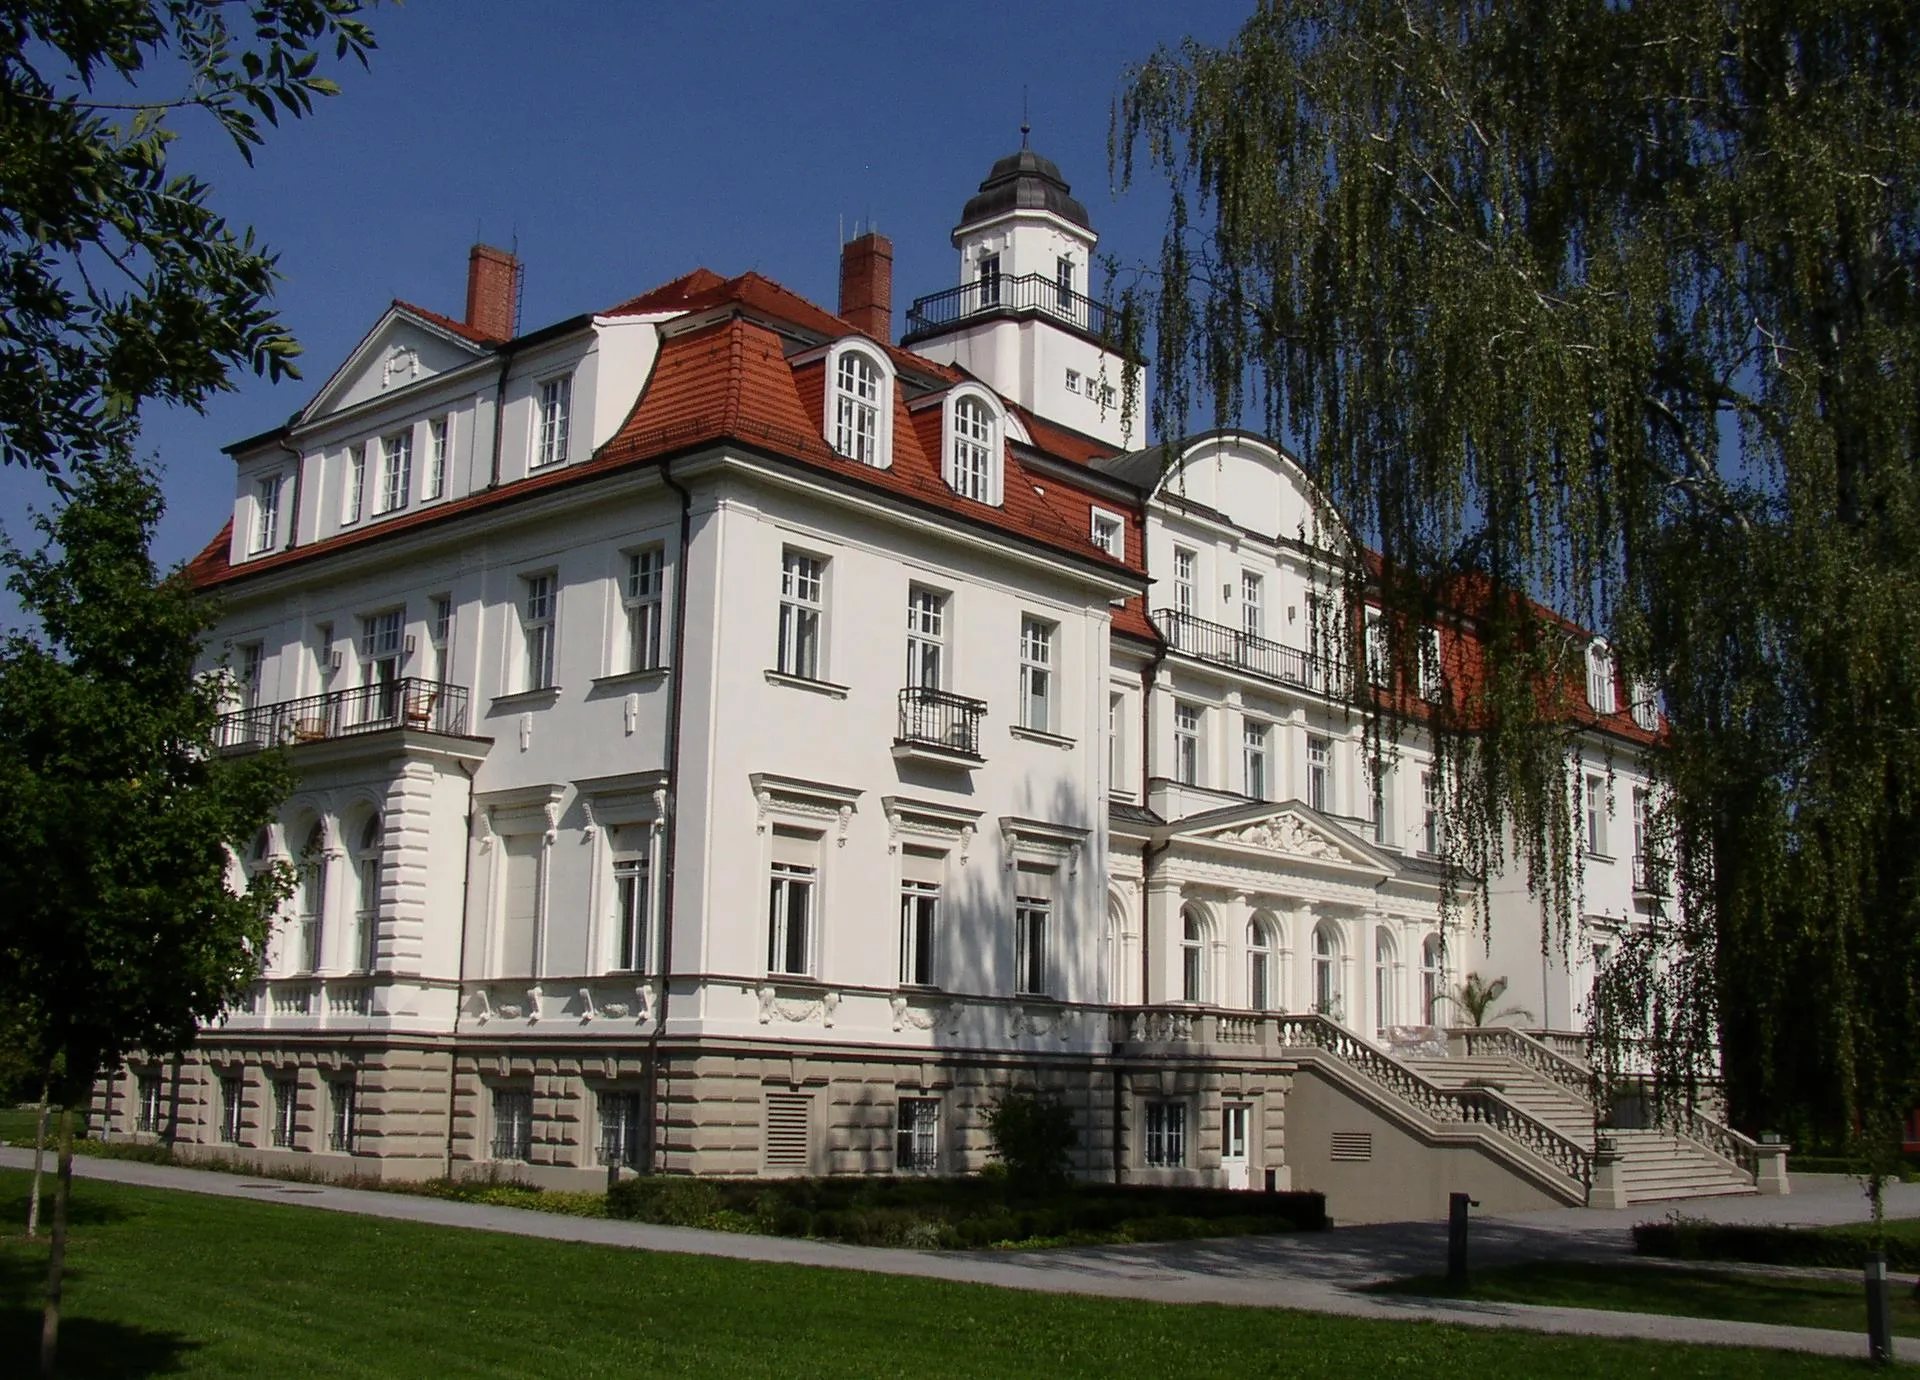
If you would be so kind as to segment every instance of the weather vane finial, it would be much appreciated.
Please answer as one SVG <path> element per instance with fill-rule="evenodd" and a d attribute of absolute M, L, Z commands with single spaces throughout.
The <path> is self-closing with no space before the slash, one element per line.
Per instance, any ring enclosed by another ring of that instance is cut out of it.
<path fill-rule="evenodd" d="M 1028 137 L 1030 133 L 1030 125 L 1028 109 L 1028 88 L 1023 85 L 1023 105 L 1022 122 L 1020 129 L 1022 140 L 1021 146 L 1023 151 L 1028 149 Z"/>

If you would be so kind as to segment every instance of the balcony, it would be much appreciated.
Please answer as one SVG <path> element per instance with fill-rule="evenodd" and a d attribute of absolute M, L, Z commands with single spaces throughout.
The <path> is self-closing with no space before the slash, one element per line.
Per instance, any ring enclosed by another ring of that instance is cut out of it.
<path fill-rule="evenodd" d="M 974 318 L 1037 316 L 1049 318 L 1102 342 L 1109 340 L 1113 318 L 1106 305 L 1060 286 L 1056 281 L 1039 274 L 985 278 L 915 300 L 908 310 L 902 345 L 907 346 Z"/>
<path fill-rule="evenodd" d="M 1328 659 L 1224 625 L 1210 622 L 1180 611 L 1163 609 L 1154 612 L 1153 619 L 1173 650 L 1206 662 L 1232 667 L 1274 681 L 1326 694 L 1332 677 Z"/>
<path fill-rule="evenodd" d="M 1667 859 L 1654 855 L 1636 855 L 1632 857 L 1632 887 L 1635 894 L 1641 896 L 1664 898 L 1670 895 L 1671 865 Z"/>
<path fill-rule="evenodd" d="M 459 736 L 467 731 L 469 694 L 465 686 L 414 678 L 404 678 L 240 710 L 223 716 L 217 724 L 215 745 L 221 749 L 263 748 L 343 738 L 401 728 Z"/>
<path fill-rule="evenodd" d="M 909 686 L 899 692 L 898 729 L 894 747 L 895 757 L 911 757 L 946 765 L 972 766 L 984 760 L 980 751 L 980 723 L 986 711 L 986 703 L 934 688 Z"/>

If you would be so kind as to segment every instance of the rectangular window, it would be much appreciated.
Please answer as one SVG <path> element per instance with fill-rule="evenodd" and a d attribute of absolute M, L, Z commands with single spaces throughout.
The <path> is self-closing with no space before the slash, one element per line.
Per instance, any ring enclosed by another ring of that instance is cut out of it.
<path fill-rule="evenodd" d="M 642 1163 L 642 1100 L 639 1091 L 623 1090 L 605 1090 L 598 1093 L 597 1104 L 600 1136 L 598 1150 L 599 1163 L 638 1169 Z"/>
<path fill-rule="evenodd" d="M 362 670 L 361 684 L 366 685 L 387 684 L 399 679 L 404 620 L 404 609 L 390 609 L 362 617 L 359 647 Z"/>
<path fill-rule="evenodd" d="M 363 509 L 366 474 L 366 450 L 364 445 L 356 445 L 349 450 L 347 460 L 346 483 L 343 499 L 341 525 L 349 525 L 359 521 Z"/>
<path fill-rule="evenodd" d="M 522 611 L 522 625 L 524 644 L 523 690 L 550 689 L 554 685 L 556 579 L 552 574 L 525 577 Z"/>
<path fill-rule="evenodd" d="M 358 1118 L 357 1113 L 357 1091 L 352 1081 L 341 1080 L 331 1083 L 332 1118 L 329 1145 L 331 1151 L 350 1154 L 357 1153 Z"/>
<path fill-rule="evenodd" d="M 1428 627 L 1421 630 L 1419 646 L 1418 680 L 1420 697 L 1430 702 L 1438 702 L 1443 698 L 1444 686 L 1444 674 L 1441 654 L 1440 631 L 1436 628 Z"/>
<path fill-rule="evenodd" d="M 1147 1165 L 1157 1167 L 1181 1167 L 1186 1163 L 1187 1109 L 1183 1101 L 1151 1101 L 1146 1104 L 1145 1160 Z"/>
<path fill-rule="evenodd" d="M 799 862 L 784 860 L 778 856 L 784 841 L 789 856 L 812 852 L 812 840 L 776 831 L 776 857 L 771 870 L 768 922 L 769 939 L 767 969 L 770 974 L 806 976 L 812 972 L 812 936 L 816 867 Z"/>
<path fill-rule="evenodd" d="M 1440 823 L 1438 786 L 1436 774 L 1427 771 L 1421 775 L 1423 806 L 1422 826 L 1423 830 L 1423 851 L 1431 856 L 1440 853 Z"/>
<path fill-rule="evenodd" d="M 1048 932 L 1052 903 L 1053 874 L 1045 869 L 1021 865 L 1016 873 L 1015 940 L 1015 995 L 1046 995 L 1048 991 Z"/>
<path fill-rule="evenodd" d="M 1065 372 L 1065 387 L 1067 392 L 1075 394 L 1080 393 L 1081 381 L 1081 375 L 1079 371 L 1068 368 Z"/>
<path fill-rule="evenodd" d="M 1052 711 L 1052 676 L 1051 671 L 1054 625 L 1026 616 L 1022 621 L 1020 683 L 1020 722 L 1023 727 L 1043 732 L 1055 732 Z"/>
<path fill-rule="evenodd" d="M 1607 856 L 1606 820 L 1607 810 L 1605 777 L 1598 775 L 1587 775 L 1584 779 L 1584 815 L 1586 852 L 1598 856 Z"/>
<path fill-rule="evenodd" d="M 381 439 L 381 476 L 378 513 L 387 513 L 406 507 L 411 490 L 413 437 L 410 429 L 386 436 Z"/>
<path fill-rule="evenodd" d="M 1197 613 L 1195 578 L 1195 552 L 1176 546 L 1173 559 L 1175 605 L 1176 613 L 1187 616 L 1193 616 Z"/>
<path fill-rule="evenodd" d="M 450 597 L 438 596 L 432 600 L 432 615 L 428 629 L 431 655 L 428 667 L 428 679 L 437 682 L 446 681 L 450 664 L 450 651 L 455 607 Z"/>
<path fill-rule="evenodd" d="M 1365 667 L 1368 683 L 1373 686 L 1384 686 L 1390 683 L 1390 664 L 1383 616 L 1379 609 L 1367 608 L 1364 617 L 1364 651 Z"/>
<path fill-rule="evenodd" d="M 824 575 L 827 563 L 824 559 L 803 554 L 789 549 L 783 553 L 777 670 L 781 673 L 811 680 L 820 679 L 821 632 L 824 610 Z"/>
<path fill-rule="evenodd" d="M 662 547 L 651 547 L 627 554 L 628 566 L 623 593 L 627 627 L 627 670 L 634 673 L 660 667 L 663 623 L 664 553 Z"/>
<path fill-rule="evenodd" d="M 939 1169 L 938 1143 L 939 1101 L 933 1098 L 903 1097 L 898 1102 L 896 1128 L 896 1173 L 934 1173 Z"/>
<path fill-rule="evenodd" d="M 1071 259 L 1061 255 L 1056 262 L 1056 293 L 1058 307 L 1065 312 L 1072 309 L 1075 292 L 1075 267 Z"/>
<path fill-rule="evenodd" d="M 239 649 L 239 666 L 236 678 L 236 685 L 243 708 L 253 708 L 259 704 L 262 686 L 264 651 L 262 642 L 240 644 Z"/>
<path fill-rule="evenodd" d="M 1366 769 L 1374 841 L 1383 845 L 1391 842 L 1390 782 L 1388 769 L 1383 763 L 1370 762 Z"/>
<path fill-rule="evenodd" d="M 618 927 L 616 970 L 632 972 L 647 972 L 650 949 L 651 885 L 649 860 L 644 856 L 617 857 L 614 863 L 615 916 Z"/>
<path fill-rule="evenodd" d="M 1241 599 L 1242 631 L 1250 637 L 1259 638 L 1264 637 L 1263 601 L 1263 580 L 1259 574 L 1244 570 L 1241 574 Z"/>
<path fill-rule="evenodd" d="M 1244 793 L 1254 800 L 1267 800 L 1269 796 L 1269 756 L 1270 724 L 1247 718 L 1243 723 L 1243 763 Z"/>
<path fill-rule="evenodd" d="M 979 306 L 983 308 L 997 306 L 1000 301 L 1000 260 L 997 253 L 981 256 L 978 266 L 978 288 Z"/>
<path fill-rule="evenodd" d="M 562 463 L 568 458 L 571 398 L 571 374 L 541 382 L 539 391 L 538 408 L 539 432 L 533 468 L 544 468 Z"/>
<path fill-rule="evenodd" d="M 1091 536 L 1093 544 L 1117 560 L 1125 560 L 1124 520 L 1117 515 L 1094 509 L 1091 516 Z"/>
<path fill-rule="evenodd" d="M 1307 740 L 1307 802 L 1311 808 L 1324 813 L 1330 809 L 1329 776 L 1330 743 L 1325 737 L 1309 736 Z"/>
<path fill-rule="evenodd" d="M 255 521 L 250 553 L 259 554 L 270 550 L 275 544 L 278 536 L 279 512 L 282 478 L 278 474 L 257 480 Z"/>
<path fill-rule="evenodd" d="M 296 1139 L 298 1107 L 298 1083 L 294 1078 L 275 1079 L 272 1084 L 273 1099 L 273 1145 L 278 1148 L 293 1149 Z"/>
<path fill-rule="evenodd" d="M 908 879 L 901 883 L 900 912 L 900 984 L 905 985 L 932 986 L 935 982 L 934 956 L 937 950 L 937 931 L 940 888 L 936 881 Z"/>
<path fill-rule="evenodd" d="M 1198 785 L 1200 772 L 1200 736 L 1201 710 L 1197 705 L 1176 702 L 1174 736 L 1176 778 L 1184 785 Z"/>
<path fill-rule="evenodd" d="M 883 376 L 878 367 L 862 352 L 847 349 L 840 354 L 835 370 L 835 449 L 840 454 L 868 465 L 881 465 L 881 400 Z"/>
<path fill-rule="evenodd" d="M 444 496 L 446 489 L 451 417 L 433 418 L 429 423 L 429 455 L 422 497 L 426 499 L 436 499 Z"/>
<path fill-rule="evenodd" d="M 244 1079 L 238 1075 L 222 1076 L 219 1081 L 221 1104 L 220 1139 L 223 1143 L 240 1144 L 242 1137 L 244 1106 Z"/>
<path fill-rule="evenodd" d="M 1126 699 L 1121 694 L 1111 693 L 1109 699 L 1109 710 L 1107 730 L 1109 754 L 1109 791 L 1122 790 L 1125 776 L 1123 720 Z"/>
<path fill-rule="evenodd" d="M 940 689 L 944 682 L 944 628 L 945 596 L 936 591 L 917 586 L 910 586 L 907 616 L 906 665 L 906 686 L 913 688 Z"/>
<path fill-rule="evenodd" d="M 530 1090 L 495 1089 L 493 1093 L 493 1135 L 491 1154 L 493 1159 L 504 1161 L 527 1161 L 531 1156 L 532 1108 L 532 1095 Z"/>
<path fill-rule="evenodd" d="M 136 1130 L 143 1133 L 158 1134 L 162 1129 L 163 1115 L 162 1083 L 158 1074 L 138 1074 L 136 1080 Z"/>

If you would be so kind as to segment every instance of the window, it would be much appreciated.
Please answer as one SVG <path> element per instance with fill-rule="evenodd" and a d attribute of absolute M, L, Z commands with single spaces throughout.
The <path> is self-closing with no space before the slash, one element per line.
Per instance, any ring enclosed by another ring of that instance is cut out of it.
<path fill-rule="evenodd" d="M 1060 256 L 1056 262 L 1056 295 L 1058 307 L 1067 312 L 1072 309 L 1075 292 L 1075 267 L 1070 257 Z"/>
<path fill-rule="evenodd" d="M 996 254 L 982 255 L 978 263 L 977 277 L 979 306 L 984 308 L 998 305 L 1000 301 L 1000 257 Z"/>
<path fill-rule="evenodd" d="M 532 977 L 537 973 L 542 906 L 542 882 L 544 839 L 542 833 L 512 833 L 501 840 L 501 920 L 497 976 Z"/>
<path fill-rule="evenodd" d="M 1636 677 L 1632 683 L 1631 698 L 1632 715 L 1637 726 L 1649 732 L 1657 731 L 1660 719 L 1656 688 L 1650 680 Z"/>
<path fill-rule="evenodd" d="M 1185 1102 L 1171 1101 L 1149 1101 L 1145 1107 L 1146 1132 L 1144 1149 L 1146 1165 L 1156 1167 L 1180 1167 L 1186 1163 L 1187 1109 Z"/>
<path fill-rule="evenodd" d="M 350 1080 L 337 1080 L 330 1084 L 332 1114 L 329 1147 L 332 1151 L 352 1154 L 358 1151 L 357 1140 L 358 1125 L 356 1088 Z"/>
<path fill-rule="evenodd" d="M 143 1133 L 157 1134 L 162 1130 L 163 1121 L 162 1083 L 158 1074 L 143 1073 L 136 1076 L 136 1130 Z"/>
<path fill-rule="evenodd" d="M 1427 936 L 1422 946 L 1421 986 L 1423 1023 L 1433 1024 L 1441 1002 L 1446 999 L 1446 958 L 1444 940 L 1438 934 Z"/>
<path fill-rule="evenodd" d="M 533 468 L 544 468 L 562 463 L 568 458 L 570 434 L 571 374 L 543 381 L 540 385 L 538 399 L 538 434 Z"/>
<path fill-rule="evenodd" d="M 1584 838 L 1586 853 L 1597 856 L 1607 856 L 1606 820 L 1607 816 L 1606 781 L 1603 776 L 1588 774 L 1583 779 L 1584 807 Z"/>
<path fill-rule="evenodd" d="M 298 1107 L 298 1085 L 294 1077 L 275 1079 L 272 1084 L 274 1116 L 272 1142 L 276 1148 L 292 1149 L 296 1140 Z"/>
<path fill-rule="evenodd" d="M 1329 776 L 1330 741 L 1324 737 L 1309 736 L 1307 740 L 1307 802 L 1314 810 L 1324 813 L 1330 809 Z"/>
<path fill-rule="evenodd" d="M 1248 922 L 1246 933 L 1248 990 L 1247 1003 L 1250 1009 L 1257 1011 L 1270 1010 L 1272 1005 L 1272 938 L 1269 926 L 1258 917 Z"/>
<path fill-rule="evenodd" d="M 1587 696 L 1590 706 L 1597 714 L 1612 714 L 1616 710 L 1614 666 L 1610 650 L 1603 640 L 1597 639 L 1588 646 L 1586 654 Z"/>
<path fill-rule="evenodd" d="M 635 672 L 656 669 L 661 663 L 663 603 L 664 551 L 659 546 L 628 553 L 628 565 L 623 595 L 627 626 L 627 671 Z"/>
<path fill-rule="evenodd" d="M 1255 800 L 1269 800 L 1269 781 L 1268 758 L 1271 729 L 1268 723 L 1250 718 L 1243 721 L 1243 778 L 1244 794 Z"/>
<path fill-rule="evenodd" d="M 788 549 L 783 554 L 777 669 L 780 673 L 811 680 L 819 680 L 821 631 L 824 608 L 824 576 L 827 563 L 824 559 L 807 555 Z"/>
<path fill-rule="evenodd" d="M 1052 904 L 1053 874 L 1048 870 L 1023 864 L 1016 869 L 1015 941 L 1015 995 L 1046 995 L 1048 991 L 1048 930 Z"/>
<path fill-rule="evenodd" d="M 1378 928 L 1375 935 L 1374 958 L 1374 1011 L 1376 1036 L 1384 1039 L 1389 1028 L 1397 1022 L 1397 1006 L 1393 967 L 1395 954 L 1391 936 L 1385 928 Z"/>
<path fill-rule="evenodd" d="M 349 525 L 359 521 L 363 510 L 366 469 L 366 454 L 364 445 L 352 447 L 348 453 L 345 491 L 343 496 L 342 525 Z"/>
<path fill-rule="evenodd" d="M 1370 761 L 1366 768 L 1367 783 L 1369 788 L 1371 819 L 1374 841 L 1381 844 L 1391 843 L 1390 772 L 1384 762 Z"/>
<path fill-rule="evenodd" d="M 651 894 L 650 863 L 645 855 L 616 857 L 614 864 L 614 893 L 617 939 L 616 970 L 631 972 L 648 971 Z"/>
<path fill-rule="evenodd" d="M 1243 632 L 1250 637 L 1258 638 L 1264 636 L 1263 608 L 1262 604 L 1263 580 L 1259 574 L 1244 570 L 1241 574 L 1241 608 Z"/>
<path fill-rule="evenodd" d="M 951 409 L 950 450 L 947 479 L 951 488 L 960 495 L 983 503 L 996 503 L 993 480 L 996 429 L 994 415 L 987 403 L 977 397 L 963 396 L 953 400 Z"/>
<path fill-rule="evenodd" d="M 933 1098 L 903 1097 L 898 1102 L 896 1124 L 896 1173 L 929 1173 L 938 1171 L 938 1149 L 939 1101 Z"/>
<path fill-rule="evenodd" d="M 495 1089 L 492 1096 L 494 1125 L 491 1153 L 494 1160 L 525 1161 L 531 1158 L 532 1095 L 529 1090 Z"/>
<path fill-rule="evenodd" d="M 1439 702 L 1444 696 L 1444 674 L 1441 654 L 1440 631 L 1436 628 L 1428 627 L 1421 630 L 1418 651 L 1418 692 L 1421 698 L 1430 702 Z"/>
<path fill-rule="evenodd" d="M 381 472 L 378 513 L 387 513 L 406 507 L 411 490 L 413 437 L 410 429 L 381 438 Z"/>
<path fill-rule="evenodd" d="M 1644 788 L 1635 788 L 1632 792 L 1632 805 L 1633 857 L 1636 865 L 1640 865 L 1650 852 L 1648 846 L 1651 802 L 1650 793 Z"/>
<path fill-rule="evenodd" d="M 432 601 L 432 616 L 429 626 L 429 645 L 431 656 L 428 671 L 430 681 L 441 682 L 447 679 L 454 614 L 453 601 L 448 597 L 435 597 Z"/>
<path fill-rule="evenodd" d="M 1326 926 L 1319 926 L 1314 930 L 1312 942 L 1313 984 L 1314 1013 L 1338 1020 L 1341 1015 L 1340 985 L 1338 978 L 1336 942 Z"/>
<path fill-rule="evenodd" d="M 1075 394 L 1080 393 L 1081 381 L 1081 375 L 1079 371 L 1068 368 L 1065 372 L 1065 387 L 1067 392 Z"/>
<path fill-rule="evenodd" d="M 239 667 L 236 682 L 242 708 L 254 708 L 260 703 L 264 654 L 263 644 L 258 642 L 241 644 L 238 648 L 239 656 Z"/>
<path fill-rule="evenodd" d="M 1098 509 L 1093 509 L 1091 517 L 1091 538 L 1094 545 L 1116 560 L 1125 560 L 1125 522 L 1120 516 Z"/>
<path fill-rule="evenodd" d="M 297 907 L 299 938 L 296 973 L 314 973 L 319 967 L 326 903 L 326 846 L 324 825 L 316 819 L 304 843 L 297 882 Z"/>
<path fill-rule="evenodd" d="M 775 857 L 771 872 L 769 908 L 769 939 L 767 969 L 770 974 L 804 976 L 811 973 L 813 912 L 816 877 L 814 838 L 789 831 L 775 829 Z"/>
<path fill-rule="evenodd" d="M 389 685 L 400 678 L 400 665 L 404 619 L 404 609 L 390 609 L 362 617 L 358 650 L 362 665 L 361 684 L 369 686 Z M 392 715 L 391 705 L 383 705 L 382 715 Z"/>
<path fill-rule="evenodd" d="M 944 855 L 910 848 L 903 853 L 900 905 L 900 955 L 899 980 L 902 985 L 932 986 L 937 978 L 935 961 L 938 941 L 938 920 Z"/>
<path fill-rule="evenodd" d="M 1367 608 L 1364 617 L 1364 653 L 1366 674 L 1369 684 L 1375 687 L 1389 685 L 1391 669 L 1384 622 L 1380 609 Z"/>
<path fill-rule="evenodd" d="M 277 540 L 282 479 L 278 474 L 257 480 L 255 518 L 250 554 L 258 554 L 270 550 Z"/>
<path fill-rule="evenodd" d="M 524 660 L 523 689 L 531 691 L 550 688 L 554 685 L 555 662 L 555 623 L 556 577 L 548 574 L 525 577 L 522 611 L 522 627 L 524 643 Z"/>
<path fill-rule="evenodd" d="M 1182 913 L 1183 924 L 1181 949 L 1182 1001 L 1198 1003 L 1206 999 L 1206 981 L 1205 925 L 1203 920 L 1190 909 L 1184 909 Z"/>
<path fill-rule="evenodd" d="M 597 1103 L 599 1130 L 598 1159 L 600 1164 L 639 1169 L 642 1163 L 642 1101 L 640 1092 L 628 1090 L 603 1090 L 598 1094 Z"/>
<path fill-rule="evenodd" d="M 244 1079 L 238 1074 L 221 1077 L 219 1081 L 221 1105 L 220 1138 L 223 1143 L 240 1144 L 242 1137 L 244 1106 Z"/>
<path fill-rule="evenodd" d="M 429 500 L 442 497 L 446 491 L 447 472 L 451 417 L 441 417 L 429 421 L 429 453 L 422 497 Z"/>
<path fill-rule="evenodd" d="M 909 586 L 906 651 L 907 660 L 905 685 L 912 688 L 939 689 L 943 684 L 945 596 L 937 591 L 918 586 Z"/>
<path fill-rule="evenodd" d="M 883 375 L 878 365 L 862 351 L 849 349 L 839 355 L 834 376 L 834 448 L 839 454 L 871 466 L 884 466 L 881 450 L 881 386 Z"/>
<path fill-rule="evenodd" d="M 1195 586 L 1195 552 L 1175 546 L 1173 558 L 1175 607 L 1177 613 L 1184 616 L 1194 616 L 1197 610 Z"/>
<path fill-rule="evenodd" d="M 1423 772 L 1421 776 L 1422 804 L 1422 850 L 1429 855 L 1437 855 L 1440 851 L 1440 824 L 1438 780 L 1433 772 Z"/>
<path fill-rule="evenodd" d="M 367 973 L 374 971 L 377 948 L 380 881 L 383 857 L 382 817 L 376 813 L 368 818 L 361 832 L 355 856 L 358 897 L 355 916 L 355 971 Z"/>
<path fill-rule="evenodd" d="M 1201 709 L 1196 705 L 1176 702 L 1174 727 L 1175 773 L 1179 782 L 1186 785 L 1198 785 L 1200 769 L 1200 737 Z"/>
<path fill-rule="evenodd" d="M 1109 791 L 1122 789 L 1121 784 L 1124 778 L 1124 766 L 1122 720 L 1125 704 L 1125 697 L 1117 693 L 1110 693 L 1107 729 L 1109 756 Z"/>
<path fill-rule="evenodd" d="M 1042 732 L 1055 731 L 1051 712 L 1052 688 L 1051 666 L 1053 645 L 1054 625 L 1029 617 L 1023 617 L 1021 634 L 1020 701 L 1020 723 L 1022 727 Z"/>

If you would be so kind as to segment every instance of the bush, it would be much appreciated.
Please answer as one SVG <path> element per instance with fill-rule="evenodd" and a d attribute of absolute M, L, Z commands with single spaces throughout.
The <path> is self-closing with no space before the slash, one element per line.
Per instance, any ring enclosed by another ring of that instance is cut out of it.
<path fill-rule="evenodd" d="M 1810 1229 L 1774 1226 L 1730 1225 L 1678 1220 L 1636 1225 L 1633 1229 L 1636 1254 L 1688 1260 L 1730 1260 L 1764 1264 L 1859 1269 L 1872 1248 L 1868 1227 Z M 1920 1241 L 1890 1237 L 1883 1240 L 1888 1267 L 1900 1271 L 1920 1270 Z"/>
<path fill-rule="evenodd" d="M 624 1180 L 610 1187 L 605 1198 L 609 1216 L 666 1225 L 704 1227 L 724 1207 L 720 1191 L 713 1181 L 683 1176 L 649 1175 Z"/>
<path fill-rule="evenodd" d="M 986 1111 L 987 1126 L 997 1158 L 1005 1165 L 1009 1183 L 1019 1193 L 1041 1193 L 1068 1183 L 1070 1152 L 1078 1142 L 1071 1109 L 1059 1101 L 1036 1092 L 1008 1090 Z"/>

